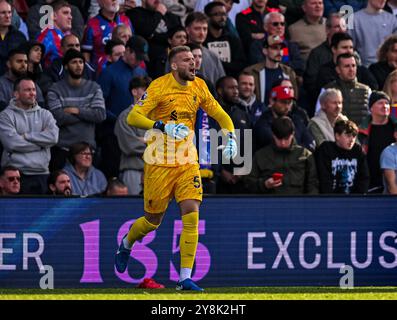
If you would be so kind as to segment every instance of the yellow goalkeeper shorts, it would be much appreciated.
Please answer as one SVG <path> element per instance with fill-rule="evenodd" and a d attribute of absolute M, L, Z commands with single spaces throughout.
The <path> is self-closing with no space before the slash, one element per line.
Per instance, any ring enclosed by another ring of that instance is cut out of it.
<path fill-rule="evenodd" d="M 184 200 L 191 199 L 202 201 L 202 185 L 199 167 L 199 163 L 195 164 L 188 164 L 176 167 L 166 167 L 144 164 L 144 210 L 147 212 L 152 214 L 165 212 L 169 203 L 174 197 L 178 203 Z"/>

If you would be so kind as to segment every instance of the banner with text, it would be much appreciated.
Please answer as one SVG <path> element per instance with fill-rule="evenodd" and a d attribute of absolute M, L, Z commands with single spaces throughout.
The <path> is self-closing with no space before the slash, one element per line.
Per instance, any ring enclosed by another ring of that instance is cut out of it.
<path fill-rule="evenodd" d="M 343 273 L 343 266 L 350 266 L 353 271 L 355 286 L 397 286 L 397 197 L 251 197 L 235 196 L 231 197 L 206 197 L 201 207 L 199 227 L 200 236 L 193 278 L 205 287 L 250 286 L 338 286 Z M 134 220 L 143 214 L 143 200 L 139 198 L 5 198 L 0 200 L 0 288 L 39 288 L 40 279 L 50 270 L 54 274 L 54 288 L 115 287 L 134 287 L 146 277 L 153 278 L 171 288 L 178 279 L 179 263 L 179 241 L 182 225 L 177 204 L 171 202 L 161 227 L 134 245 L 127 271 L 120 275 L 114 268 L 114 255 L 120 241 Z"/>

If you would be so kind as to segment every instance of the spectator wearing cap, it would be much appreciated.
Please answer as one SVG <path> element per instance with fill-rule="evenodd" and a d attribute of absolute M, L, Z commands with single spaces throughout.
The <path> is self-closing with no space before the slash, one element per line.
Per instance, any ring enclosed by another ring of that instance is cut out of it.
<path fill-rule="evenodd" d="M 48 109 L 52 112 L 60 130 L 58 144 L 51 149 L 52 156 L 50 167 L 51 171 L 62 168 L 65 164 L 68 152 L 71 145 L 84 140 L 94 147 L 96 147 L 95 136 L 95 126 L 105 120 L 106 116 L 105 104 L 101 87 L 95 82 L 83 78 L 83 73 L 85 58 L 81 52 L 74 49 L 69 49 L 66 53 L 63 59 L 64 68 L 67 72 L 67 76 L 54 84 L 50 87 L 47 98 L 48 102 Z"/>
<path fill-rule="evenodd" d="M 278 85 L 271 89 L 269 101 L 269 109 L 263 113 L 256 123 L 253 130 L 253 135 L 255 148 L 254 149 L 255 151 L 272 143 L 272 137 L 271 126 L 274 120 L 280 117 L 286 116 L 290 117 L 294 124 L 295 128 L 294 134 L 297 144 L 302 146 L 310 150 L 314 150 L 315 146 L 314 138 L 312 136 L 305 123 L 305 120 L 300 112 L 292 112 L 294 100 L 295 98 L 294 91 L 291 87 L 283 85 Z"/>
<path fill-rule="evenodd" d="M 304 0 L 302 6 L 305 15 L 299 20 L 291 25 L 290 25 L 288 29 L 291 41 L 295 42 L 299 45 L 301 56 L 306 63 L 311 50 L 318 46 L 326 40 L 326 20 L 323 16 L 324 11 L 323 0 Z"/>
<path fill-rule="evenodd" d="M 148 55 L 150 60 L 147 65 L 148 75 L 153 78 L 156 78 L 164 74 L 165 66 L 167 59 L 168 38 L 167 34 L 168 30 L 181 25 L 180 17 L 170 12 L 164 4 L 162 0 L 142 0 L 142 5 L 129 10 L 126 13 L 132 24 L 135 30 L 135 33 L 143 37 L 150 43 Z"/>
<path fill-rule="evenodd" d="M 255 93 L 258 100 L 267 106 L 269 102 L 269 94 L 274 83 L 278 80 L 286 78 L 291 80 L 294 88 L 294 92 L 298 93 L 298 88 L 296 80 L 296 75 L 292 68 L 281 63 L 282 60 L 283 50 L 286 46 L 284 41 L 279 35 L 271 35 L 266 37 L 264 42 L 262 51 L 265 57 L 265 60 L 244 69 L 244 71 L 250 72 L 254 75 L 255 81 Z"/>
<path fill-rule="evenodd" d="M 18 195 L 20 191 L 21 187 L 21 183 L 20 182 L 21 178 L 20 174 L 19 169 L 13 166 L 9 165 L 9 166 L 2 167 L 0 171 L 0 195 L 3 196 L 9 196 Z"/>
<path fill-rule="evenodd" d="M 120 113 L 134 102 L 134 100 L 130 93 L 129 87 L 129 83 L 132 78 L 140 76 L 147 76 L 147 71 L 140 67 L 141 62 L 149 60 L 148 53 L 148 43 L 143 37 L 136 35 L 128 40 L 124 56 L 104 70 L 101 74 L 98 80 L 103 92 L 106 106 L 106 121 L 100 125 L 97 137 L 97 141 L 101 150 L 101 162 L 100 167 L 107 177 L 118 176 L 120 157 L 120 151 L 114 131 L 115 122 Z"/>
<path fill-rule="evenodd" d="M 371 192 L 380 193 L 383 191 L 382 173 L 380 166 L 380 156 L 383 150 L 392 143 L 394 142 L 394 130 L 395 132 L 397 121 L 390 116 L 390 97 L 385 93 L 381 91 L 372 91 L 369 101 L 370 115 L 364 118 L 359 127 L 359 133 L 358 138 L 363 150 L 366 155 L 370 174 L 370 182 L 369 189 Z"/>
<path fill-rule="evenodd" d="M 46 50 L 45 49 L 44 62 L 43 64 L 45 68 L 50 67 L 54 60 L 62 56 L 61 48 L 61 40 L 67 33 L 71 32 L 72 26 L 72 21 L 71 6 L 68 2 L 60 0 L 62 1 L 56 1 L 51 4 L 53 11 L 53 25 L 50 25 L 46 28 L 37 36 L 37 40 L 45 46 Z"/>
<path fill-rule="evenodd" d="M 344 104 L 343 107 L 343 113 L 349 119 L 357 124 L 361 123 L 364 117 L 368 115 L 369 112 L 368 107 L 368 100 L 371 93 L 371 88 L 357 80 L 357 68 L 356 57 L 350 53 L 345 53 L 338 56 L 336 62 L 336 71 L 338 75 L 338 78 L 324 86 L 324 89 L 330 88 L 334 88 L 338 89 L 342 92 Z M 317 100 L 316 109 L 316 113 L 321 109 L 320 104 Z"/>
<path fill-rule="evenodd" d="M 321 107 L 317 115 L 310 119 L 308 127 L 314 138 L 316 143 L 316 147 L 320 146 L 324 141 L 335 141 L 334 136 L 334 126 L 337 120 L 347 120 L 347 117 L 342 114 L 343 106 L 343 97 L 341 91 L 334 88 L 330 88 L 323 91 L 320 96 L 319 100 Z"/>
<path fill-rule="evenodd" d="M 288 65 L 295 71 L 298 76 L 302 76 L 305 68 L 305 64 L 300 54 L 299 46 L 295 43 L 285 39 L 285 34 L 286 26 L 285 19 L 284 15 L 280 12 L 271 12 L 266 15 L 264 19 L 263 24 L 264 29 L 267 36 L 272 35 L 277 35 L 281 37 L 285 42 L 286 46 L 283 50 L 282 63 Z M 254 40 L 251 46 L 249 58 L 249 64 L 255 64 L 261 62 L 265 58 L 263 52 L 263 40 Z"/>
<path fill-rule="evenodd" d="M 334 130 L 335 141 L 325 141 L 317 148 L 314 154 L 315 156 L 319 182 L 320 193 L 331 194 L 362 194 L 367 193 L 369 182 L 369 174 L 367 162 L 364 154 L 361 149 L 360 145 L 356 143 L 358 128 L 356 124 L 349 120 L 340 120 L 335 123 Z"/>
<path fill-rule="evenodd" d="M 271 126 L 272 140 L 271 144 L 258 150 L 254 155 L 252 169 L 249 175 L 245 179 L 246 188 L 252 193 L 262 193 L 278 195 L 318 194 L 318 181 L 315 160 L 313 154 L 307 149 L 296 144 L 294 137 L 294 125 L 292 121 L 289 117 L 284 116 L 274 120 Z"/>
<path fill-rule="evenodd" d="M 59 57 L 53 61 L 50 67 L 44 70 L 46 74 L 50 77 L 53 83 L 59 81 L 65 77 L 65 69 L 64 69 L 62 57 Z M 79 38 L 75 34 L 71 33 L 64 36 L 61 41 L 61 48 L 62 56 L 64 56 L 69 49 L 74 49 L 81 52 L 81 47 Z M 85 65 L 83 73 L 83 78 L 89 80 L 96 80 L 96 72 L 94 67 L 87 61 L 85 61 Z"/>
<path fill-rule="evenodd" d="M 18 48 L 10 51 L 8 55 L 7 63 L 6 64 L 8 69 L 7 73 L 0 77 L 0 111 L 4 109 L 8 105 L 10 101 L 13 97 L 14 89 L 14 84 L 18 78 L 27 76 L 27 72 L 28 60 L 26 52 L 23 48 Z M 44 98 L 40 88 L 36 83 L 36 98 L 40 106 L 45 106 Z"/>
<path fill-rule="evenodd" d="M 125 51 L 125 45 L 121 40 L 115 39 L 111 39 L 106 43 L 105 48 L 105 52 L 106 56 L 103 58 L 101 57 L 98 62 L 97 73 L 98 76 L 102 73 L 104 69 L 109 66 L 113 63 L 116 62 L 124 55 Z"/>
<path fill-rule="evenodd" d="M 225 3 L 218 1 L 213 1 L 206 5 L 204 10 L 206 15 L 209 17 L 208 32 L 204 44 L 209 50 L 216 54 L 221 61 L 226 74 L 237 78 L 238 75 L 247 64 L 247 60 L 242 45 L 240 38 L 230 34 L 226 28 L 226 23 L 227 15 Z"/>
<path fill-rule="evenodd" d="M 9 51 L 17 48 L 27 40 L 23 33 L 16 29 L 12 24 L 12 8 L 10 4 L 5 0 L 0 0 L 0 12 L 3 12 L 0 16 L 0 35 L 1 39 L 0 44 L 0 77 L 6 72 L 6 64 Z"/>
<path fill-rule="evenodd" d="M 50 148 L 58 142 L 58 137 L 59 131 L 54 118 L 49 111 L 39 106 L 36 101 L 36 92 L 35 83 L 29 78 L 23 77 L 16 80 L 14 87 L 14 97 L 10 102 L 8 107 L 0 113 L 0 140 L 4 148 L 1 164 L 3 166 L 12 165 L 18 168 L 22 174 L 22 194 L 45 194 L 47 190 L 47 180 L 49 172 Z"/>
<path fill-rule="evenodd" d="M 117 26 L 123 24 L 129 26 L 132 32 L 134 32 L 131 22 L 125 14 L 119 12 L 120 7 L 117 1 L 102 0 L 97 2 L 100 6 L 100 10 L 98 14 L 88 20 L 84 33 L 82 43 L 82 47 L 86 60 L 92 64 L 95 68 L 97 67 L 99 58 L 105 56 L 104 47 L 106 42 L 112 38 L 113 29 Z"/>

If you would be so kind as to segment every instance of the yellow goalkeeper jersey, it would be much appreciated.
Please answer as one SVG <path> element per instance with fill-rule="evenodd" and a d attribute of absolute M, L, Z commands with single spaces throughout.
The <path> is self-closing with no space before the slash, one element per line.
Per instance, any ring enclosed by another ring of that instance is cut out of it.
<path fill-rule="evenodd" d="M 197 76 L 194 81 L 188 81 L 186 85 L 182 85 L 176 81 L 171 72 L 165 75 L 154 80 L 147 89 L 145 93 L 142 97 L 134 106 L 128 117 L 128 124 L 134 125 L 132 113 L 138 113 L 153 121 L 157 121 L 161 120 L 166 124 L 172 121 L 185 124 L 191 131 L 188 137 L 181 141 L 177 141 L 165 135 L 155 135 L 151 129 L 147 136 L 147 140 L 148 146 L 145 151 L 144 156 L 145 163 L 163 166 L 177 166 L 189 163 L 197 162 L 197 151 L 193 142 L 196 117 L 199 106 L 216 120 L 225 124 L 223 128 L 231 132 L 234 131 L 233 123 L 225 112 L 209 91 L 205 82 Z M 134 124 L 139 127 L 139 123 Z"/>

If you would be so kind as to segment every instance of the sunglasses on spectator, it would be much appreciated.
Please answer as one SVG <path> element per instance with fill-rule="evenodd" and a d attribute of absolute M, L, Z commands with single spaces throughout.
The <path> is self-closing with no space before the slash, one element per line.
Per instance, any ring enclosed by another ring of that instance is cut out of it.
<path fill-rule="evenodd" d="M 275 27 L 281 26 L 285 26 L 285 22 L 272 22 L 271 25 Z"/>
<path fill-rule="evenodd" d="M 8 182 L 12 182 L 16 181 L 20 182 L 20 179 L 22 178 L 15 176 L 11 177 L 7 177 Z"/>

